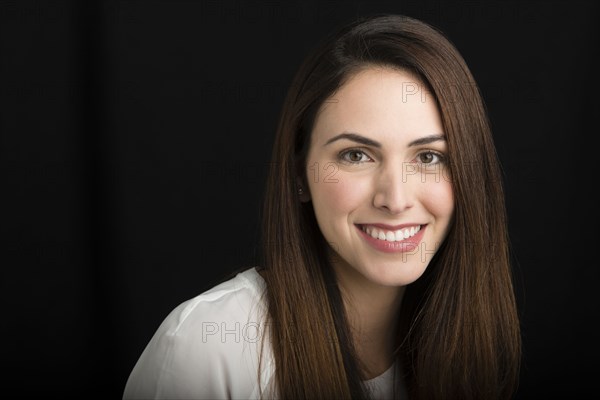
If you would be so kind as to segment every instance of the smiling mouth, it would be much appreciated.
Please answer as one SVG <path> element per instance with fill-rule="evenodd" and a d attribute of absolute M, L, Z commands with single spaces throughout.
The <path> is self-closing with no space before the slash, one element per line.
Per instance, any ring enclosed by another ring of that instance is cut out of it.
<path fill-rule="evenodd" d="M 375 239 L 383 241 L 392 242 L 400 242 L 404 240 L 408 239 L 416 235 L 421 229 L 423 225 L 417 225 L 400 229 L 394 231 L 382 229 L 374 226 L 366 225 L 358 225 L 359 228 L 368 235 Z"/>

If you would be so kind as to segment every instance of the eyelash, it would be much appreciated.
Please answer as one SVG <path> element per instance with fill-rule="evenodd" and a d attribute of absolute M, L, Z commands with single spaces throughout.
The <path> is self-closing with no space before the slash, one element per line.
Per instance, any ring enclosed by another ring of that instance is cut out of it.
<path fill-rule="evenodd" d="M 353 165 L 362 163 L 365 161 L 351 161 L 345 158 L 348 154 L 355 153 L 360 153 L 365 156 L 372 160 L 372 159 L 367 153 L 360 149 L 352 148 L 353 149 L 348 149 L 341 151 L 338 155 L 338 161 L 349 164 L 353 164 Z M 420 163 L 427 165 L 434 165 L 440 163 L 445 163 L 447 157 L 442 153 L 436 151 L 430 150 L 426 150 L 417 154 L 416 159 L 418 159 L 421 155 L 426 154 L 431 154 L 438 157 L 438 161 L 429 163 Z"/>

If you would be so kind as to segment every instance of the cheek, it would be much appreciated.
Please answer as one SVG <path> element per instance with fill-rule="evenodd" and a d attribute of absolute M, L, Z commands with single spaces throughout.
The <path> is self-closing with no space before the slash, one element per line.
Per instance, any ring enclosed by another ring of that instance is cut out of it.
<path fill-rule="evenodd" d="M 454 210 L 454 200 L 452 186 L 448 180 L 442 179 L 438 182 L 434 182 L 423 185 L 420 198 L 422 203 L 428 211 L 436 217 L 441 219 L 445 218 L 449 219 L 451 217 Z"/>
<path fill-rule="evenodd" d="M 346 215 L 361 205 L 365 200 L 365 195 L 369 192 L 365 188 L 369 185 L 361 180 L 351 179 L 345 179 L 344 174 L 338 172 L 334 179 L 338 182 L 322 182 L 310 183 L 311 196 L 316 213 L 326 218 L 335 215 L 344 214 Z"/>

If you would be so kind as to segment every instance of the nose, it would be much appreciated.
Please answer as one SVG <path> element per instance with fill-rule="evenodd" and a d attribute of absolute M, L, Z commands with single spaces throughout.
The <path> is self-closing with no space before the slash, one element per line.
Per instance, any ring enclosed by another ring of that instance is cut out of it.
<path fill-rule="evenodd" d="M 414 203 L 414 191 L 410 182 L 402 171 L 402 167 L 397 165 L 387 165 L 379 171 L 375 180 L 375 190 L 373 200 L 373 206 L 390 214 L 396 214 L 401 213 L 412 207 Z"/>

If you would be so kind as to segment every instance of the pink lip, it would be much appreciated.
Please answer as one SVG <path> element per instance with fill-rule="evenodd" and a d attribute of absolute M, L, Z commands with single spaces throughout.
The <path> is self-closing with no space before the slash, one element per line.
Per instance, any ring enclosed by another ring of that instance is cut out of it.
<path fill-rule="evenodd" d="M 360 234 L 370 246 L 379 251 L 387 253 L 401 253 L 414 251 L 418 246 L 423 237 L 427 225 L 421 225 L 420 231 L 412 237 L 403 240 L 399 242 L 390 242 L 373 238 L 361 229 L 361 225 L 355 225 Z M 400 229 L 403 227 L 420 225 L 418 224 L 405 224 L 392 227 L 382 224 L 367 224 L 384 229 L 395 230 Z"/>

